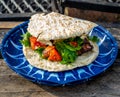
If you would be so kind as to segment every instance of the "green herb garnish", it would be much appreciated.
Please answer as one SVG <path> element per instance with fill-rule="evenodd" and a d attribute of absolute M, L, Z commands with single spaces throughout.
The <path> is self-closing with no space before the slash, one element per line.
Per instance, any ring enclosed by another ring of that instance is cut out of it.
<path fill-rule="evenodd" d="M 96 36 L 87 36 L 89 37 L 87 38 L 93 42 L 99 42 L 99 38 Z"/>
<path fill-rule="evenodd" d="M 76 51 L 72 51 L 69 49 L 65 47 L 63 42 L 58 42 L 54 45 L 56 45 L 56 48 L 61 55 L 62 57 L 62 61 L 61 62 L 62 64 L 66 64 L 74 62 L 77 56 Z"/>
<path fill-rule="evenodd" d="M 45 48 L 39 48 L 34 51 L 37 52 L 40 56 L 41 57 L 42 57 L 42 53 L 44 49 Z"/>
<path fill-rule="evenodd" d="M 75 37 L 77 38 L 72 38 L 66 39 L 62 41 L 59 41 L 55 43 L 56 48 L 61 55 L 62 56 L 62 60 L 61 63 L 63 64 L 67 64 L 72 63 L 77 59 L 75 58 L 79 55 L 77 55 L 77 51 L 81 49 L 82 48 L 83 40 L 79 37 Z M 75 42 L 78 44 L 75 46 L 70 44 L 70 42 Z"/>
<path fill-rule="evenodd" d="M 28 32 L 24 33 L 26 34 L 21 35 L 23 39 L 19 41 L 26 47 L 29 47 L 30 45 L 29 37 L 31 37 L 31 34 Z"/>
<path fill-rule="evenodd" d="M 82 46 L 83 40 L 79 37 L 75 37 L 77 38 L 73 38 L 65 39 L 67 40 L 63 41 L 63 45 L 68 49 L 72 51 L 76 51 L 81 49 L 81 44 Z M 70 42 L 76 42 L 77 44 L 77 46 L 70 45 Z"/>

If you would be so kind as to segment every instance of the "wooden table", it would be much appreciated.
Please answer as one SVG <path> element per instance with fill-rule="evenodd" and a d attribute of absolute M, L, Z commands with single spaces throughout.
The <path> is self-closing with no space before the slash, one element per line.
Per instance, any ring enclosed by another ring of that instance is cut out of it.
<path fill-rule="evenodd" d="M 120 51 L 119 50 L 117 58 L 112 66 L 106 71 L 101 74 L 90 81 L 86 82 L 85 83 L 73 86 L 57 87 L 52 87 L 44 85 L 39 85 L 31 82 L 19 76 L 10 69 L 6 64 L 2 58 L 1 56 L 0 59 L 0 97 L 120 97 L 120 54 L 119 56 Z M 113 35 L 116 39 L 119 45 L 119 49 L 120 47 L 120 23 L 98 23 L 107 28 Z M 15 22 L 11 21 L 13 22 L 0 22 L 0 44 L 2 40 L 4 35 L 6 34 L 9 29 L 14 27 L 15 26 L 21 22 Z"/>

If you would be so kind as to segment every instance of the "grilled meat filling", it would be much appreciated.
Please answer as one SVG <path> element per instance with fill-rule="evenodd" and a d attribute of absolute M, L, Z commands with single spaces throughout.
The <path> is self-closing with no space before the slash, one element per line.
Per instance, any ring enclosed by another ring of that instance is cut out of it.
<path fill-rule="evenodd" d="M 83 44 L 81 49 L 77 51 L 77 53 L 79 56 L 82 55 L 82 54 L 92 50 L 93 48 L 93 47 L 90 43 L 86 37 L 83 42 Z"/>

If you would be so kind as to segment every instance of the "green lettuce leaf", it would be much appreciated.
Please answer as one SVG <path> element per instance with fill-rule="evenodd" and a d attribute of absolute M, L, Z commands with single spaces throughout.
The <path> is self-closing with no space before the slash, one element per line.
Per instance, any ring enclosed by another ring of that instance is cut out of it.
<path fill-rule="evenodd" d="M 66 64 L 74 62 L 77 56 L 76 51 L 70 50 L 71 49 L 66 47 L 64 42 L 62 41 L 63 42 L 58 42 L 55 44 L 56 48 L 61 55 L 62 57 L 62 61 L 61 62 L 62 64 Z M 72 47 L 72 49 L 73 49 L 73 48 Z"/>
<path fill-rule="evenodd" d="M 95 43 L 99 42 L 99 38 L 96 36 L 88 36 L 88 39 L 92 41 L 93 42 L 97 42 Z"/>
<path fill-rule="evenodd" d="M 39 48 L 34 51 L 37 52 L 40 56 L 41 57 L 42 57 L 42 53 L 44 49 L 45 48 Z"/>
<path fill-rule="evenodd" d="M 31 34 L 28 32 L 24 33 L 26 34 L 21 35 L 23 39 L 19 41 L 26 47 L 29 47 L 30 45 L 29 37 L 31 37 Z"/>

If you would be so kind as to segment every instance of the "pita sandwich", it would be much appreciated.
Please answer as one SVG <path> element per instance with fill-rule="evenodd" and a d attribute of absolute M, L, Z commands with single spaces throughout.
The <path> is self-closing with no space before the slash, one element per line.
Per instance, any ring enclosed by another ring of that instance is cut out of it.
<path fill-rule="evenodd" d="M 97 43 L 93 41 L 92 42 L 93 37 L 91 38 L 90 39 L 88 35 L 89 33 L 95 26 L 98 26 L 96 24 L 89 21 L 78 19 L 64 15 L 58 13 L 52 12 L 48 14 L 47 15 L 43 13 L 44 14 L 36 14 L 32 16 L 28 25 L 27 31 L 28 31 L 26 35 L 23 35 L 23 41 L 22 39 L 23 48 L 23 52 L 26 58 L 30 64 L 38 68 L 49 71 L 56 72 L 74 69 L 75 68 L 88 65 L 95 60 L 99 53 L 99 49 Z M 94 37 L 95 40 L 97 38 L 95 37 Z M 25 42 L 27 41 L 28 43 Z"/>

